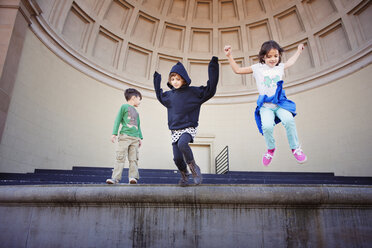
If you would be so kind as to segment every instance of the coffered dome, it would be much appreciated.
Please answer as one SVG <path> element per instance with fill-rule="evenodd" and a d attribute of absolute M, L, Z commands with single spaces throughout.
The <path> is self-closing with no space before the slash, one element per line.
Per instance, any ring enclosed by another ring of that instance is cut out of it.
<path fill-rule="evenodd" d="M 256 99 L 256 90 L 255 83 L 251 75 L 237 75 L 233 73 L 223 52 L 224 45 L 229 44 L 233 46 L 233 55 L 239 65 L 246 66 L 257 62 L 257 55 L 262 42 L 271 39 L 276 40 L 285 50 L 283 61 L 287 60 L 296 50 L 299 43 L 305 43 L 305 49 L 297 63 L 286 72 L 286 85 L 290 94 L 326 83 L 333 79 L 340 77 L 371 62 L 372 32 L 372 11 L 371 2 L 367 0 L 207 0 L 78 0 L 74 1 L 38 0 L 39 13 L 31 27 L 41 40 L 66 61 L 78 69 L 107 84 L 120 88 L 137 87 L 149 97 L 154 97 L 152 86 L 152 75 L 155 70 L 159 71 L 165 80 L 172 65 L 179 61 L 184 63 L 195 86 L 205 84 L 207 79 L 207 66 L 211 56 L 218 56 L 220 60 L 220 79 L 217 94 L 212 103 L 246 102 Z"/>

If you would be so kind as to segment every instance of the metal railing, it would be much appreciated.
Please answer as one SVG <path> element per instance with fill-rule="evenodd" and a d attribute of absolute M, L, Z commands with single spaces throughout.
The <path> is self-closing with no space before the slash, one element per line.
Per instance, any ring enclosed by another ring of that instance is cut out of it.
<path fill-rule="evenodd" d="M 224 174 L 228 172 L 229 170 L 229 161 L 228 146 L 226 146 L 217 156 L 215 159 L 216 173 L 217 174 Z"/>

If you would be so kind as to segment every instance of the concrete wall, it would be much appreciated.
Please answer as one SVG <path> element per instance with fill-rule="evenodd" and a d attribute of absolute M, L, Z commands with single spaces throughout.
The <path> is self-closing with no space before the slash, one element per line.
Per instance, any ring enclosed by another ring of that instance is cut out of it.
<path fill-rule="evenodd" d="M 370 247 L 371 242 L 372 194 L 371 187 L 361 187 L 283 186 L 279 185 L 267 186 L 250 186 L 236 187 L 232 186 L 192 187 L 187 188 L 163 186 L 113 186 L 74 186 L 34 187 L 26 186 L 8 187 L 4 186 L 0 188 L 0 239 L 3 247 L 187 247 L 312 247 L 323 248 L 338 247 L 357 248 Z"/>
<path fill-rule="evenodd" d="M 122 91 L 103 84 L 68 65 L 41 43 L 31 31 L 27 31 L 26 37 L 3 137 L 0 146 L 0 172 L 32 172 L 35 168 L 68 169 L 76 165 L 113 167 L 113 163 L 115 146 L 109 141 L 115 116 L 124 99 Z M 370 65 L 341 79 L 329 82 L 330 83 L 289 97 L 297 103 L 298 115 L 296 119 L 301 145 L 310 159 L 305 165 L 298 166 L 290 152 L 283 127 L 279 125 L 274 129 L 278 148 L 272 164 L 268 169 L 259 164 L 265 148 L 264 138 L 258 133 L 253 116 L 255 103 L 214 105 L 204 105 L 201 112 L 198 143 L 209 143 L 213 158 L 224 146 L 229 145 L 231 170 L 270 171 L 307 171 L 334 172 L 338 175 L 359 176 L 372 176 L 370 145 L 372 116 L 368 114 L 371 101 L 370 75 L 372 70 Z M 167 130 L 166 109 L 151 97 L 145 97 L 139 109 L 144 137 L 143 146 L 140 150 L 140 168 L 175 168 L 172 158 L 169 131 Z M 202 165 L 203 172 L 213 172 L 212 165 Z"/>

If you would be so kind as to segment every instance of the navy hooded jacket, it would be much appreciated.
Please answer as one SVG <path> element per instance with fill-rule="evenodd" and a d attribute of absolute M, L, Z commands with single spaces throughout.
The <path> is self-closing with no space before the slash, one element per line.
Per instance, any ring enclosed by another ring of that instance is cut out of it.
<path fill-rule="evenodd" d="M 168 126 L 170 130 L 177 130 L 189 127 L 197 127 L 199 118 L 200 109 L 201 105 L 215 95 L 219 76 L 219 72 L 218 57 L 212 57 L 208 67 L 208 73 L 209 79 L 207 82 L 207 86 L 202 86 L 198 87 L 190 86 L 191 81 L 183 64 L 179 62 L 171 68 L 170 74 L 174 72 L 180 75 L 187 83 L 176 90 L 170 83 L 166 84 L 172 89 L 165 92 L 161 89 L 161 75 L 155 71 L 154 76 L 154 86 L 157 98 L 167 109 L 168 113 Z"/>

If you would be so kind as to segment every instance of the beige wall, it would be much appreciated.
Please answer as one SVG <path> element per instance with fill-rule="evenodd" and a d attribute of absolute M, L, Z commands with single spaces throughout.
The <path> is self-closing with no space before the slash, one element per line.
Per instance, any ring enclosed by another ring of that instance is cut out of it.
<path fill-rule="evenodd" d="M 77 165 L 113 167 L 115 146 L 109 141 L 115 116 L 124 99 L 122 91 L 112 88 L 89 77 L 68 65 L 44 46 L 31 31 L 27 31 L 26 37 L 4 133 L 0 147 L 0 172 L 32 172 L 35 168 L 68 169 Z M 216 105 L 204 105 L 201 112 L 198 142 L 208 141 L 211 146 L 214 157 L 225 145 L 229 145 L 231 170 L 274 171 L 334 172 L 338 175 L 372 176 L 370 145 L 372 138 L 370 125 L 372 118 L 370 114 L 371 97 L 370 79 L 371 65 L 348 76 L 325 85 L 289 97 L 297 103 L 298 114 L 296 121 L 301 143 L 310 160 L 304 165 L 297 165 L 290 152 L 282 125 L 276 126 L 277 152 L 271 166 L 267 169 L 260 164 L 261 157 L 265 149 L 264 138 L 258 133 L 253 116 L 255 103 Z M 166 109 L 154 99 L 146 97 L 139 108 L 144 138 L 143 146 L 140 151 L 140 168 L 175 168 L 172 159 L 169 131 L 167 130 Z M 204 172 L 212 170 L 203 165 Z"/>
<path fill-rule="evenodd" d="M 32 32 L 28 30 L 26 38 L 7 121 L 0 147 L 0 171 L 7 172 L 30 172 L 37 168 L 50 168 L 61 169 L 79 165 L 112 167 L 115 146 L 110 142 L 113 122 L 118 110 L 125 99 L 121 91 L 100 83 L 73 68 L 61 60 L 43 45 Z M 144 145 L 141 149 L 141 166 L 148 168 L 172 168 L 168 142 L 156 142 L 159 136 L 164 138 L 168 141 L 168 132 L 165 125 L 166 111 L 153 99 L 145 98 L 139 110 L 141 115 L 142 127 L 145 138 Z M 155 165 L 152 161 L 157 161 Z"/>

